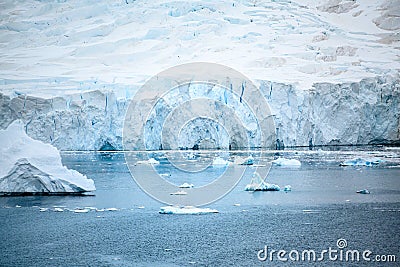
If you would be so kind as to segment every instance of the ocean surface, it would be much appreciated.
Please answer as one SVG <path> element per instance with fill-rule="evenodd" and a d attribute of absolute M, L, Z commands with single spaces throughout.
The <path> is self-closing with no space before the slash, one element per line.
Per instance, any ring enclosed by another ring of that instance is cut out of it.
<path fill-rule="evenodd" d="M 94 180 L 97 190 L 90 196 L 46 196 L 0 197 L 0 266 L 400 266 L 400 150 L 394 149 L 376 148 L 372 150 L 308 151 L 277 151 L 264 154 L 254 154 L 255 159 L 284 157 L 301 160 L 301 168 L 272 166 L 266 181 L 283 187 L 289 184 L 293 190 L 289 192 L 247 192 L 243 190 L 252 177 L 246 174 L 226 196 L 206 207 L 217 209 L 220 213 L 200 215 L 166 215 L 158 213 L 160 207 L 165 206 L 142 191 L 132 177 L 127 167 L 123 153 L 63 152 L 62 157 L 65 165 L 82 173 Z M 197 173 L 184 176 L 159 153 L 150 155 L 161 162 L 156 167 L 158 173 L 168 173 L 168 181 L 178 184 L 187 181 L 197 185 L 205 185 L 217 178 L 225 169 L 210 166 Z M 378 158 L 382 161 L 377 166 L 338 166 L 342 161 L 359 157 L 364 158 Z M 179 157 L 180 163 L 189 165 L 202 158 L 211 159 L 220 152 L 209 152 L 187 162 Z M 246 156 L 250 152 L 233 152 L 226 157 Z M 371 194 L 357 194 L 356 190 L 368 189 Z M 87 213 L 77 213 L 73 210 L 86 208 Z M 354 251 L 359 252 L 359 259 L 350 257 Z M 310 251 L 315 252 L 315 259 Z"/>

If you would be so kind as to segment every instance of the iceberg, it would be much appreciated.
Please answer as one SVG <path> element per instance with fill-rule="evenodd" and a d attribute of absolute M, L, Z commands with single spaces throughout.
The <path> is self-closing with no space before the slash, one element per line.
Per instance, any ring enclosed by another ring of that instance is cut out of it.
<path fill-rule="evenodd" d="M 161 207 L 159 213 L 162 214 L 170 214 L 189 215 L 199 215 L 213 213 L 219 213 L 219 211 L 214 209 L 206 208 L 198 208 L 191 206 L 180 207 L 172 206 L 168 206 L 164 207 Z"/>
<path fill-rule="evenodd" d="M 222 167 L 228 165 L 229 165 L 230 162 L 219 157 L 217 157 L 213 160 L 213 164 L 212 165 L 216 167 Z"/>
<path fill-rule="evenodd" d="M 288 167 L 299 167 L 301 166 L 301 162 L 299 160 L 293 159 L 279 158 L 277 159 L 272 161 L 272 165 L 273 164 L 277 166 Z"/>
<path fill-rule="evenodd" d="M 370 194 L 370 191 L 366 189 L 364 189 L 356 191 L 356 193 L 363 194 Z"/>
<path fill-rule="evenodd" d="M 71 170 L 62 165 L 61 158 L 58 150 L 54 146 L 32 139 L 25 133 L 23 123 L 18 120 L 10 124 L 6 130 L 0 130 L 0 194 L 60 194 L 81 193 L 95 190 L 95 186 L 93 181 L 75 170 Z"/>
<path fill-rule="evenodd" d="M 347 160 L 341 163 L 340 162 L 340 166 L 369 166 L 367 167 L 379 165 L 383 160 L 376 158 L 365 159 L 361 158 L 354 158 L 356 159 Z"/>
<path fill-rule="evenodd" d="M 266 183 L 261 177 L 258 173 L 254 173 L 251 181 L 250 184 L 246 185 L 245 190 L 246 191 L 280 191 L 280 187 L 278 185 L 274 184 Z"/>

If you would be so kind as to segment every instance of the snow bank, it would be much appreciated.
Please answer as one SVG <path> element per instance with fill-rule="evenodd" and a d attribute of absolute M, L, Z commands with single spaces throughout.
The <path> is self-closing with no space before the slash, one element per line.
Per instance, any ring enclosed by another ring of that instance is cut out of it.
<path fill-rule="evenodd" d="M 0 192 L 11 193 L 69 193 L 76 192 L 95 191 L 94 181 L 74 170 L 71 170 L 62 165 L 60 154 L 56 148 L 51 145 L 33 139 L 26 135 L 22 122 L 18 120 L 13 122 L 6 130 L 0 130 Z"/>
<path fill-rule="evenodd" d="M 181 207 L 167 206 L 165 207 L 161 207 L 159 213 L 162 214 L 185 214 L 198 215 L 212 213 L 218 213 L 219 211 L 214 209 L 206 208 L 199 208 L 188 206 L 190 207 Z"/>
<path fill-rule="evenodd" d="M 354 158 L 356 159 L 347 160 L 341 163 L 340 162 L 340 166 L 369 166 L 367 167 L 379 165 L 382 161 L 381 159 L 375 158 L 366 159 L 360 158 Z"/>
<path fill-rule="evenodd" d="M 301 162 L 295 159 L 278 158 L 278 159 L 272 161 L 273 164 L 277 166 L 290 167 L 299 167 L 301 166 Z"/>

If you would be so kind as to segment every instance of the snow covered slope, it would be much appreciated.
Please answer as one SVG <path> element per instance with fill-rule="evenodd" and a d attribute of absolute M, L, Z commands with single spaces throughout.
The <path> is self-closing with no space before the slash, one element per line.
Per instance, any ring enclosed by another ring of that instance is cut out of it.
<path fill-rule="evenodd" d="M 217 62 L 235 68 L 254 80 L 269 80 L 277 82 L 294 83 L 307 90 L 315 82 L 333 82 L 354 81 L 399 70 L 399 36 L 400 22 L 398 1 L 373 0 L 357 1 L 334 0 L 324 1 L 299 0 L 263 1 L 173 1 L 169 0 L 151 1 L 138 0 L 102 1 L 34 1 L 21 1 L 4 1 L 0 3 L 0 77 L 2 91 L 20 91 L 43 94 L 52 90 L 74 90 L 122 85 L 132 86 L 141 84 L 148 78 L 166 68 L 182 63 L 197 61 Z"/>
<path fill-rule="evenodd" d="M 65 193 L 95 191 L 94 181 L 76 171 L 68 169 L 62 165 L 61 158 L 56 148 L 48 144 L 44 144 L 43 142 L 34 140 L 27 136 L 24 131 L 24 125 L 19 121 L 15 121 L 5 130 L 0 130 L 0 193 Z"/>

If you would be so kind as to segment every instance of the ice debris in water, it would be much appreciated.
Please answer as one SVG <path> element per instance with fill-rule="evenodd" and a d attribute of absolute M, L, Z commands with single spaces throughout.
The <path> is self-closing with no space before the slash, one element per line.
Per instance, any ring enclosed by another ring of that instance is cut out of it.
<path fill-rule="evenodd" d="M 285 192 L 289 192 L 292 191 L 292 187 L 289 185 L 287 185 L 285 186 L 283 191 Z"/>
<path fill-rule="evenodd" d="M 170 195 L 187 195 L 187 192 L 186 192 L 182 190 L 181 191 L 177 191 L 177 192 L 170 193 Z"/>
<path fill-rule="evenodd" d="M 301 162 L 299 160 L 293 159 L 279 158 L 277 159 L 272 161 L 272 165 L 273 164 L 277 166 L 288 167 L 299 167 L 301 166 Z"/>
<path fill-rule="evenodd" d="M 230 162 L 219 157 L 216 157 L 213 161 L 213 166 L 216 166 L 217 167 L 229 165 Z"/>
<path fill-rule="evenodd" d="M 379 164 L 384 161 L 378 158 L 362 159 L 364 158 L 354 158 L 356 159 L 347 160 L 341 163 L 340 162 L 340 166 L 369 166 L 367 167 L 374 166 Z"/>
<path fill-rule="evenodd" d="M 364 194 L 370 194 L 370 191 L 366 189 L 361 189 L 363 190 L 359 190 L 355 193 Z"/>
<path fill-rule="evenodd" d="M 191 206 L 180 207 L 174 206 L 164 206 L 166 207 L 161 207 L 159 213 L 162 214 L 177 214 L 182 215 L 186 214 L 191 215 L 197 215 L 213 213 L 218 213 L 219 211 L 214 209 L 206 208 L 198 208 Z"/>
<path fill-rule="evenodd" d="M 181 188 L 192 188 L 195 186 L 192 184 L 190 184 L 186 182 L 182 184 L 178 187 Z"/>
<path fill-rule="evenodd" d="M 160 162 L 153 158 L 151 158 L 147 160 L 137 161 L 137 164 L 146 164 L 155 165 L 160 163 Z"/>
<path fill-rule="evenodd" d="M 254 158 L 251 156 L 250 156 L 245 159 L 244 160 L 241 164 L 240 162 L 240 165 L 253 165 L 254 163 Z"/>
<path fill-rule="evenodd" d="M 246 185 L 245 190 L 246 191 L 280 191 L 280 187 L 278 185 L 274 184 L 270 184 L 265 182 L 258 173 L 254 173 L 251 180 L 250 184 Z"/>

